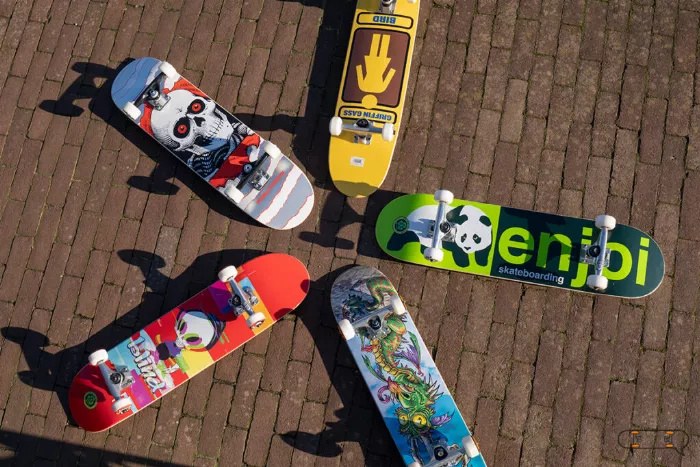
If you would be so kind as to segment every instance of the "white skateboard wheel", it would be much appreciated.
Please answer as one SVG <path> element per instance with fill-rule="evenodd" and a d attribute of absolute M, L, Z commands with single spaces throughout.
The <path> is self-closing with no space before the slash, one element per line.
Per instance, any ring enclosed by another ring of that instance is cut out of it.
<path fill-rule="evenodd" d="M 416 3 L 417 0 L 408 0 L 408 3 L 412 4 Z"/>
<path fill-rule="evenodd" d="M 593 289 L 597 290 L 601 290 L 601 291 L 606 289 L 608 285 L 608 279 L 603 276 L 593 275 L 589 275 L 586 282 L 587 286 Z"/>
<path fill-rule="evenodd" d="M 167 62 L 162 62 L 159 66 L 159 71 L 166 75 L 167 78 L 174 80 L 179 80 L 180 76 L 176 70 L 172 65 Z"/>
<path fill-rule="evenodd" d="M 122 108 L 123 112 L 129 117 L 133 120 L 137 120 L 141 115 L 141 111 L 140 110 L 133 102 L 129 101 L 127 102 L 126 102 Z"/>
<path fill-rule="evenodd" d="M 132 405 L 131 397 L 126 397 L 115 400 L 112 405 L 112 409 L 114 413 L 120 415 L 130 410 Z"/>
<path fill-rule="evenodd" d="M 447 204 L 451 204 L 454 200 L 454 196 L 452 192 L 448 190 L 437 190 L 434 195 L 434 200 L 439 203 L 443 202 Z"/>
<path fill-rule="evenodd" d="M 265 320 L 265 316 L 263 313 L 257 312 L 250 315 L 246 321 L 246 323 L 250 329 L 255 328 L 256 328 L 260 326 Z"/>
<path fill-rule="evenodd" d="M 462 441 L 463 446 L 468 457 L 470 459 L 477 457 L 480 453 L 478 448 L 475 442 L 471 436 L 466 436 Z"/>
<path fill-rule="evenodd" d="M 398 294 L 390 296 L 390 300 L 391 306 L 395 314 L 400 316 L 406 313 L 406 309 L 401 299 Z"/>
<path fill-rule="evenodd" d="M 94 366 L 98 366 L 99 364 L 107 362 L 109 358 L 107 351 L 103 349 L 99 349 L 89 355 L 88 360 L 90 365 Z"/>
<path fill-rule="evenodd" d="M 412 462 L 412 463 L 407 466 L 409 467 L 422 467 L 422 464 L 418 462 Z"/>
<path fill-rule="evenodd" d="M 339 322 L 339 327 L 342 334 L 346 341 L 354 338 L 356 334 L 354 329 L 350 321 L 346 319 L 344 319 Z"/>
<path fill-rule="evenodd" d="M 437 248 L 427 247 L 424 253 L 425 260 L 426 259 L 432 262 L 441 262 L 444 256 L 444 252 L 441 249 Z"/>
<path fill-rule="evenodd" d="M 263 152 L 267 153 L 272 159 L 276 159 L 280 157 L 281 155 L 281 150 L 274 144 L 269 141 L 264 141 L 261 148 Z"/>
<path fill-rule="evenodd" d="M 245 196 L 234 184 L 228 184 L 224 189 L 224 194 L 231 199 L 234 203 L 238 204 L 242 201 Z"/>
<path fill-rule="evenodd" d="M 237 276 L 238 272 L 236 267 L 234 266 L 228 266 L 223 269 L 218 273 L 218 277 L 220 281 L 224 282 L 228 282 L 232 280 Z"/>
<path fill-rule="evenodd" d="M 615 228 L 616 224 L 616 220 L 613 216 L 605 215 L 600 215 L 595 218 L 595 224 L 598 229 L 606 229 L 611 230 Z"/>
<path fill-rule="evenodd" d="M 334 136 L 338 136 L 342 133 L 343 127 L 343 122 L 341 118 L 336 116 L 337 117 L 333 117 L 330 121 L 329 128 L 330 134 Z"/>
<path fill-rule="evenodd" d="M 382 136 L 383 140 L 389 142 L 393 140 L 394 136 L 394 125 L 391 123 L 386 123 L 382 128 Z"/>

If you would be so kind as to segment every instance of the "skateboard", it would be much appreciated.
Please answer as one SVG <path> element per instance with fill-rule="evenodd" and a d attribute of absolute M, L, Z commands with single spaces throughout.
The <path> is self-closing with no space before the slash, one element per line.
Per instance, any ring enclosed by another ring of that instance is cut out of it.
<path fill-rule="evenodd" d="M 331 289 L 331 306 L 341 332 L 395 443 L 405 464 L 411 467 L 467 465 L 471 467 L 485 466 L 484 460 L 450 393 L 406 308 L 390 281 L 379 271 L 370 267 L 359 266 L 348 270 L 338 276 Z"/>
<path fill-rule="evenodd" d="M 262 224 L 275 229 L 291 229 L 304 221 L 311 211 L 314 200 L 313 188 L 304 173 L 271 142 L 263 139 L 176 71 L 170 64 L 150 57 L 133 60 L 117 74 L 111 89 L 111 95 L 115 104 L 127 116 L 200 177 L 246 213 Z"/>
<path fill-rule="evenodd" d="M 376 237 L 380 247 L 388 254 L 403 261 L 450 270 L 590 293 L 638 299 L 650 294 L 658 288 L 664 276 L 664 259 L 658 244 L 648 235 L 635 228 L 617 223 L 614 217 L 602 214 L 590 220 L 455 199 L 451 192 L 439 189 L 433 196 L 425 194 L 405 195 L 391 201 L 381 211 L 376 224 Z"/>
<path fill-rule="evenodd" d="M 238 268 L 230 266 L 219 272 L 219 280 L 122 342 L 110 350 L 99 349 L 89 355 L 88 362 L 73 379 L 68 395 L 70 411 L 77 424 L 88 432 L 104 431 L 132 416 L 264 331 L 294 309 L 304 300 L 309 288 L 309 275 L 304 265 L 291 255 L 273 253 L 261 256 L 245 263 Z"/>
<path fill-rule="evenodd" d="M 330 122 L 329 169 L 332 180 L 339 191 L 349 197 L 365 197 L 377 190 L 386 177 L 397 141 L 404 103 L 416 35 L 420 4 L 419 0 L 358 0 L 335 113 Z"/>

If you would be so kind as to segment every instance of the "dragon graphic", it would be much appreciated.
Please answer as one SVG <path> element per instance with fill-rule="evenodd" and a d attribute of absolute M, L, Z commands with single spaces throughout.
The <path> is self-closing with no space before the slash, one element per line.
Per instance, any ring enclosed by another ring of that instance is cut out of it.
<path fill-rule="evenodd" d="M 388 313 L 384 319 L 384 332 L 380 336 L 365 326 L 357 330 L 361 340 L 361 349 L 374 357 L 374 365 L 368 355 L 363 355 L 363 361 L 370 373 L 385 384 L 377 390 L 377 398 L 381 403 L 398 405 L 394 411 L 399 423 L 399 432 L 406 437 L 413 457 L 417 460 L 421 460 L 419 452 L 421 446 L 428 451 L 431 446 L 444 444 L 444 437 L 436 430 L 453 419 L 451 414 L 435 415 L 434 404 L 441 395 L 438 382 L 433 381 L 429 374 L 426 378 L 421 368 L 420 346 L 416 335 L 407 330 L 405 323 L 406 317 Z M 351 288 L 355 291 L 344 304 L 343 313 L 345 318 L 355 319 L 384 307 L 385 297 L 396 293 L 393 287 L 385 277 L 359 281 Z M 362 285 L 366 286 L 369 295 L 361 291 Z"/>

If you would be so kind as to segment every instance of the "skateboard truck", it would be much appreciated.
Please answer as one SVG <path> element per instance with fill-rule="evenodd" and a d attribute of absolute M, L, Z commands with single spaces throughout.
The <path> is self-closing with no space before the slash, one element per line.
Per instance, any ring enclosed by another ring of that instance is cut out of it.
<path fill-rule="evenodd" d="M 385 328 L 384 323 L 386 315 L 393 314 L 400 316 L 406 313 L 406 309 L 401 299 L 398 294 L 390 295 L 390 304 L 372 312 L 358 320 L 352 322 L 348 319 L 344 319 L 339 322 L 339 328 L 345 340 L 349 340 L 356 336 L 356 329 L 364 327 L 369 329 L 371 334 L 375 335 L 381 338 L 386 336 L 388 333 Z"/>
<path fill-rule="evenodd" d="M 396 4 L 398 0 L 381 0 L 380 9 L 379 8 L 379 13 L 388 14 L 394 14 L 396 6 Z M 414 3 L 417 1 L 415 0 L 407 0 L 409 4 L 410 3 Z"/>
<path fill-rule="evenodd" d="M 394 137 L 394 127 L 393 123 L 385 123 L 380 127 L 367 119 L 361 118 L 351 123 L 345 123 L 341 118 L 336 116 L 331 119 L 329 128 L 331 135 L 336 136 L 341 135 L 343 131 L 348 131 L 354 133 L 353 142 L 359 144 L 363 144 L 370 145 L 372 138 L 372 134 L 381 134 L 384 141 L 390 142 Z"/>
<path fill-rule="evenodd" d="M 589 275 L 586 281 L 587 286 L 596 290 L 606 290 L 608 283 L 608 279 L 603 274 L 603 269 L 609 265 L 610 250 L 607 247 L 609 231 L 614 229 L 616 225 L 616 219 L 608 215 L 600 215 L 595 218 L 595 225 L 600 231 L 599 236 L 595 243 L 591 245 L 582 245 L 580 258 L 580 262 L 595 266 L 595 274 Z"/>
<path fill-rule="evenodd" d="M 141 111 L 139 108 L 145 101 L 154 106 L 157 110 L 161 110 L 169 101 L 169 97 L 161 91 L 165 78 L 177 81 L 180 77 L 174 67 L 167 62 L 161 62 L 159 66 L 159 73 L 144 90 L 135 101 L 127 101 L 121 109 L 135 122 L 141 115 Z"/>
<path fill-rule="evenodd" d="M 430 230 L 430 234 L 432 238 L 431 243 L 431 247 L 426 248 L 424 252 L 425 259 L 432 262 L 438 262 L 442 261 L 444 254 L 442 247 L 442 241 L 450 239 L 452 235 L 452 225 L 446 219 L 447 206 L 454 200 L 454 196 L 449 190 L 437 190 L 434 195 L 434 199 L 438 204 L 438 209 L 435 221 L 431 225 Z"/>
<path fill-rule="evenodd" d="M 407 467 L 440 467 L 455 466 L 461 463 L 466 466 L 469 460 L 480 455 L 478 447 L 472 437 L 469 435 L 462 439 L 462 448 L 449 450 L 446 443 L 435 444 L 431 443 L 432 453 L 432 459 L 426 463 L 414 462 Z"/>
<path fill-rule="evenodd" d="M 254 163 L 248 163 L 244 165 L 241 174 L 234 179 L 231 183 L 227 183 L 224 189 L 224 194 L 239 205 L 246 195 L 241 190 L 246 184 L 250 184 L 253 190 L 260 191 L 270 179 L 276 167 L 275 161 L 279 159 L 281 155 L 280 149 L 275 145 L 268 141 L 263 141 L 259 149 L 264 155 Z M 267 159 L 272 159 L 265 169 L 264 167 Z"/>
<path fill-rule="evenodd" d="M 118 416 L 125 413 L 132 409 L 132 399 L 128 396 L 122 397 L 121 392 L 128 387 L 135 383 L 127 367 L 121 366 L 115 367 L 114 371 L 105 364 L 109 359 L 108 352 L 102 348 L 90 354 L 88 358 L 90 365 L 97 366 L 100 370 L 101 374 L 110 393 L 115 400 L 112 404 L 112 409 Z"/>
<path fill-rule="evenodd" d="M 248 316 L 246 322 L 247 326 L 252 329 L 260 327 L 266 319 L 264 314 L 259 312 L 255 312 L 252 307 L 258 303 L 258 299 L 254 296 L 253 292 L 250 288 L 246 287 L 241 288 L 235 279 L 238 273 L 236 266 L 228 266 L 219 272 L 218 276 L 220 281 L 226 282 L 231 286 L 233 295 L 228 303 L 232 306 L 235 317 L 241 316 L 245 312 Z"/>

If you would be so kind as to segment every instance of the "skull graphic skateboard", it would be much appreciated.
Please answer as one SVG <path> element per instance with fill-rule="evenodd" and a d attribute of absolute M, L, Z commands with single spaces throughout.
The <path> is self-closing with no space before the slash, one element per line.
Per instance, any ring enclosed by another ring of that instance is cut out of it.
<path fill-rule="evenodd" d="M 366 197 L 378 189 L 387 175 L 397 141 L 403 111 L 417 28 L 420 0 L 358 0 L 335 112 L 330 122 L 329 167 L 331 178 L 339 191 L 349 197 Z"/>
<path fill-rule="evenodd" d="M 150 57 L 133 60 L 117 74 L 111 89 L 112 99 L 117 107 L 177 158 L 246 213 L 262 224 L 275 229 L 291 229 L 303 222 L 311 211 L 314 200 L 313 188 L 304 173 L 272 143 L 263 139 L 177 72 L 170 64 Z"/>
<path fill-rule="evenodd" d="M 405 464 L 412 467 L 429 466 L 461 466 L 479 467 L 486 466 L 483 457 L 449 391 L 406 308 L 390 281 L 379 271 L 370 267 L 358 266 L 343 272 L 335 281 L 331 290 L 331 306 L 341 332 L 366 383 Z"/>
<path fill-rule="evenodd" d="M 434 195 L 420 194 L 401 196 L 388 203 L 381 212 L 376 223 L 376 237 L 380 246 L 387 254 L 404 261 L 444 269 L 584 292 L 630 298 L 639 298 L 650 294 L 658 288 L 664 276 L 664 258 L 658 245 L 650 236 L 635 228 L 617 223 L 614 217 L 602 214 L 590 220 L 455 199 L 451 192 L 439 189 Z"/>
<path fill-rule="evenodd" d="M 70 411 L 77 424 L 89 432 L 104 431 L 135 414 L 264 331 L 298 306 L 306 297 L 309 287 L 309 275 L 304 265 L 291 255 L 273 253 L 261 256 L 245 263 L 238 268 L 230 266 L 219 272 L 219 280 L 133 335 L 110 350 L 97 350 L 89 355 L 88 362 L 73 379 L 68 396 Z"/>

